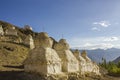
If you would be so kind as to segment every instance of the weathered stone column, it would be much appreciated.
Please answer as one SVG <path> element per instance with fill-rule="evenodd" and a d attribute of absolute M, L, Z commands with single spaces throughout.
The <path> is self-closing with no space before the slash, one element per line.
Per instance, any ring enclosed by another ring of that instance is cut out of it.
<path fill-rule="evenodd" d="M 36 47 L 30 51 L 28 57 L 25 61 L 24 63 L 25 65 L 25 71 L 28 72 L 32 72 L 44 75 L 55 74 L 60 74 L 61 72 L 61 60 L 58 55 L 54 49 L 52 49 L 53 42 L 52 41 L 49 37 L 47 33 L 41 32 L 43 33 L 39 33 L 39 46 Z"/>
<path fill-rule="evenodd" d="M 24 44 L 30 48 L 31 49 L 35 48 L 33 37 L 30 35 L 28 35 L 24 41 Z"/>
<path fill-rule="evenodd" d="M 3 30 L 2 25 L 0 25 L 0 35 L 3 36 L 4 35 L 4 31 Z"/>
<path fill-rule="evenodd" d="M 62 61 L 62 71 L 65 72 L 75 72 L 79 71 L 79 62 L 78 61 L 73 54 L 69 49 L 69 45 L 66 41 L 65 39 L 61 39 L 59 42 L 54 45 L 54 48 L 57 52 Z"/>
<path fill-rule="evenodd" d="M 86 70 L 86 61 L 81 55 L 79 50 L 76 50 L 73 52 L 75 57 L 76 57 L 79 62 L 79 71 L 81 75 L 84 75 Z"/>
<path fill-rule="evenodd" d="M 87 52 L 84 50 L 81 54 L 81 55 L 86 61 L 86 68 L 85 73 L 95 73 L 96 75 L 100 75 L 99 68 L 97 65 L 98 64 L 93 63 L 89 57 L 87 56 Z"/>

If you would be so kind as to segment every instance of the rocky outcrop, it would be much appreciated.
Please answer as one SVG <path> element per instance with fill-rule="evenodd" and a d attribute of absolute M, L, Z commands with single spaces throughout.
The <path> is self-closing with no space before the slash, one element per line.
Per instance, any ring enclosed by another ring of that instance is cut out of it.
<path fill-rule="evenodd" d="M 39 37 L 40 45 L 35 48 L 29 52 L 28 58 L 26 59 L 24 63 L 25 65 L 25 71 L 28 72 L 32 72 L 44 75 L 55 74 L 60 74 L 61 72 L 61 60 L 55 50 L 53 49 L 52 48 L 53 43 L 52 42 L 47 33 L 41 32 L 43 33 L 39 33 Z"/>
<path fill-rule="evenodd" d="M 100 75 L 99 68 L 96 63 L 91 61 L 91 60 L 87 55 L 86 51 L 85 50 L 81 53 L 80 54 L 79 50 L 75 50 L 74 52 L 74 56 L 79 60 L 79 64 L 80 74 L 82 75 L 89 74 L 93 73 L 97 75 Z"/>
<path fill-rule="evenodd" d="M 36 41 L 35 45 L 36 47 L 40 47 L 40 46 L 44 47 L 48 47 L 52 48 L 53 44 L 53 40 L 50 38 L 46 32 L 40 32 L 42 33 L 38 33 L 38 35 L 36 37 L 37 41 L 36 39 L 35 43 Z"/>
<path fill-rule="evenodd" d="M 3 36 L 4 35 L 4 31 L 3 30 L 2 25 L 0 25 L 0 35 Z"/>
<path fill-rule="evenodd" d="M 62 61 L 62 71 L 65 72 L 75 72 L 79 71 L 79 62 L 78 61 L 73 54 L 69 49 L 69 45 L 66 41 L 65 39 L 61 39 L 59 42 L 54 45 L 54 48 L 57 52 Z"/>
<path fill-rule="evenodd" d="M 0 41 L 6 42 L 17 43 L 17 44 L 22 43 L 22 41 L 21 36 L 18 35 L 18 31 L 19 32 L 14 25 L 4 22 L 0 21 Z"/>
<path fill-rule="evenodd" d="M 93 62 L 91 60 L 87 55 L 86 51 L 83 51 L 80 56 L 80 52 L 78 50 L 74 51 L 74 56 L 73 54 L 70 50 L 70 46 L 69 45 L 66 41 L 65 39 L 60 39 L 59 42 L 55 41 L 52 37 L 49 37 L 47 33 L 43 32 L 39 33 L 35 33 L 35 35 L 30 35 L 30 34 L 25 32 L 25 35 L 23 35 L 24 31 L 20 31 L 23 33 L 21 33 L 17 30 L 20 30 L 12 25 L 9 27 L 4 26 L 6 25 L 1 25 L 0 28 L 0 41 L 20 44 L 28 46 L 31 49 L 27 58 L 24 63 L 25 65 L 25 71 L 28 72 L 33 72 L 46 75 L 51 74 L 61 74 L 63 72 L 70 74 L 73 73 L 78 73 L 78 72 L 82 75 L 90 73 L 95 73 L 96 75 L 100 75 L 99 71 L 99 67 Z M 28 26 L 27 25 L 25 29 L 30 30 L 30 27 Z M 33 38 L 34 36 L 34 40 Z"/>
<path fill-rule="evenodd" d="M 30 35 L 28 35 L 24 41 L 24 44 L 30 48 L 31 49 L 35 48 L 33 37 Z"/>
<path fill-rule="evenodd" d="M 11 28 L 7 29 L 6 28 L 5 35 L 8 35 L 17 36 L 17 30 L 16 32 L 15 27 L 9 27 Z"/>
<path fill-rule="evenodd" d="M 80 54 L 79 50 L 75 50 L 73 53 L 68 49 L 70 49 L 69 45 L 66 41 L 65 39 L 60 39 L 60 41 L 55 43 L 53 47 L 53 39 L 50 38 L 47 33 L 43 32 L 42 32 L 37 36 L 39 44 L 37 44 L 35 48 L 30 51 L 28 57 L 25 61 L 24 63 L 25 65 L 25 71 L 28 72 L 32 72 L 41 74 L 46 75 L 51 74 L 56 75 L 57 73 L 57 75 L 62 73 L 63 72 L 68 73 L 66 74 L 71 75 L 71 73 L 75 73 L 75 75 L 77 75 L 76 73 L 80 73 L 80 75 L 84 75 L 93 73 L 97 75 L 100 75 L 99 68 L 97 65 L 98 64 L 93 63 L 89 57 L 87 55 L 86 51 L 83 51 L 80 56 Z"/>
<path fill-rule="evenodd" d="M 82 75 L 84 75 L 86 71 L 86 61 L 80 54 L 79 50 L 75 50 L 73 53 L 75 57 L 76 57 L 79 62 L 79 73 Z"/>
<path fill-rule="evenodd" d="M 85 75 L 87 72 L 87 74 L 94 73 L 97 75 L 100 75 L 99 68 L 96 63 L 92 62 L 91 59 L 87 56 L 87 52 L 84 50 L 81 54 L 81 55 L 85 60 L 86 62 L 84 63 L 86 63 L 84 71 Z"/>

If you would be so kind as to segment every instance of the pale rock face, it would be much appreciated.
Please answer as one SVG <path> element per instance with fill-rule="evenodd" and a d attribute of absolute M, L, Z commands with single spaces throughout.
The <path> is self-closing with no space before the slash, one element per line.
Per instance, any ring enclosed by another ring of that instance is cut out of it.
<path fill-rule="evenodd" d="M 73 54 L 69 49 L 69 46 L 65 39 L 62 39 L 59 41 L 60 42 L 56 44 L 55 43 L 54 48 L 57 52 L 62 61 L 62 71 L 65 72 L 75 72 L 79 71 L 79 62 L 78 61 Z"/>
<path fill-rule="evenodd" d="M 54 49 L 58 51 L 69 50 L 69 45 L 66 41 L 65 39 L 61 39 L 59 42 L 59 44 L 56 44 L 54 48 L 56 48 Z"/>
<path fill-rule="evenodd" d="M 84 75 L 86 70 L 86 61 L 80 54 L 79 50 L 75 50 L 73 53 L 75 57 L 76 57 L 79 62 L 79 68 L 81 75 Z"/>
<path fill-rule="evenodd" d="M 5 35 L 12 35 L 17 36 L 17 30 L 16 32 L 15 27 L 11 27 L 13 28 L 10 28 L 5 31 Z"/>
<path fill-rule="evenodd" d="M 92 63 L 94 64 L 93 68 L 94 66 L 93 71 L 93 72 L 97 74 L 97 75 L 101 75 L 99 70 L 100 70 L 97 64 L 96 63 Z"/>
<path fill-rule="evenodd" d="M 35 47 L 33 37 L 30 35 L 28 35 L 25 40 L 24 43 L 26 45 L 30 47 L 30 49 L 36 48 Z"/>
<path fill-rule="evenodd" d="M 16 27 L 12 27 L 13 31 L 15 28 Z"/>
<path fill-rule="evenodd" d="M 87 73 L 91 74 L 89 73 L 95 73 L 96 75 L 100 75 L 99 68 L 97 65 L 98 64 L 93 63 L 90 58 L 87 57 L 87 55 L 86 51 L 83 51 L 81 54 L 81 56 L 79 50 L 75 50 L 74 52 L 74 56 L 78 59 L 79 63 L 80 74 L 81 73 L 83 75 Z"/>
<path fill-rule="evenodd" d="M 88 59 L 87 52 L 84 50 L 81 54 L 81 55 L 87 62 L 91 62 L 91 59 L 89 57 Z"/>
<path fill-rule="evenodd" d="M 54 41 L 50 38 L 49 37 L 47 33 L 43 32 L 39 33 L 38 37 L 37 37 L 39 41 L 37 42 L 40 44 L 36 44 L 36 47 L 42 47 L 40 46 L 44 47 L 48 47 L 52 48 L 53 42 Z"/>
<path fill-rule="evenodd" d="M 46 75 L 52 74 L 56 75 L 57 74 L 61 74 L 63 72 L 72 73 L 70 72 L 74 73 L 79 72 L 83 75 L 89 73 L 95 73 L 96 75 L 100 75 L 99 68 L 97 65 L 98 64 L 93 63 L 89 57 L 87 57 L 87 55 L 86 51 L 83 51 L 80 56 L 80 54 L 79 50 L 77 50 L 74 52 L 74 56 L 73 54 L 69 49 L 69 45 L 66 41 L 65 39 L 61 39 L 59 42 L 54 44 L 54 47 L 53 44 L 53 40 L 50 38 L 49 37 L 47 33 L 43 32 L 42 32 L 36 37 L 39 38 L 39 44 L 35 48 L 30 51 L 28 57 L 25 61 L 24 63 L 24 67 L 26 72 L 32 72 L 41 74 Z M 55 49 L 52 49 L 53 48 Z"/>
<path fill-rule="evenodd" d="M 57 74 L 61 73 L 61 60 L 57 54 L 55 50 L 54 52 L 54 50 L 50 48 L 45 48 L 41 47 L 39 48 L 35 48 L 32 50 L 30 52 L 28 57 L 24 63 L 25 65 L 25 71 L 28 72 L 34 72 L 46 75 L 47 74 Z"/>
<path fill-rule="evenodd" d="M 3 30 L 2 25 L 0 25 L 0 35 L 4 35 L 4 31 Z"/>
<path fill-rule="evenodd" d="M 61 74 L 61 60 L 58 55 L 56 51 L 50 47 L 52 47 L 52 44 L 49 37 L 47 37 L 49 36 L 45 34 L 47 33 L 40 33 L 40 38 L 41 36 L 40 40 L 42 40 L 39 42 L 44 42 L 40 44 L 40 46 L 35 48 L 30 51 L 28 57 L 25 61 L 24 63 L 25 65 L 25 71 L 28 72 L 32 72 L 41 74 L 45 75 L 54 74 Z"/>
<path fill-rule="evenodd" d="M 84 50 L 81 54 L 81 55 L 86 61 L 85 69 L 86 67 L 85 72 L 86 73 L 95 73 L 96 75 L 100 75 L 99 68 L 97 65 L 98 64 L 93 63 L 89 57 L 87 56 L 87 52 L 85 51 Z"/>

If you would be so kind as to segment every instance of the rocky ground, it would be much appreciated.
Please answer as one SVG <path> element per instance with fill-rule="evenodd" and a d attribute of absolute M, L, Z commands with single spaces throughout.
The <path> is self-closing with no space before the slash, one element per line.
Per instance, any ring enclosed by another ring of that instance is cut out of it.
<path fill-rule="evenodd" d="M 103 77 L 88 75 L 90 76 L 87 75 L 86 77 L 80 76 L 77 77 L 73 75 L 69 75 L 68 79 L 64 78 L 59 78 L 59 79 L 52 76 L 46 77 L 41 76 L 36 74 L 28 73 L 24 72 L 24 67 L 20 65 L 12 65 L 2 66 L 1 64 L 0 69 L 0 80 L 120 80 L 120 77 L 115 77 L 107 75 L 101 76 Z"/>

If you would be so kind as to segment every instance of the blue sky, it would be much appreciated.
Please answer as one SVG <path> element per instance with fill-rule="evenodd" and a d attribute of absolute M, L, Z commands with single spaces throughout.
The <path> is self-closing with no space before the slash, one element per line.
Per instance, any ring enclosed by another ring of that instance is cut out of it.
<path fill-rule="evenodd" d="M 109 48 L 114 47 L 120 48 L 120 22 L 120 0 L 0 0 L 0 20 L 6 21 L 19 26 L 22 27 L 26 24 L 32 26 L 33 30 L 39 32 L 43 31 L 43 27 L 44 27 L 44 31 L 48 33 L 49 35 L 53 37 L 57 40 L 58 40 L 63 37 L 61 36 L 63 35 L 65 39 L 69 42 L 71 47 L 73 47 L 85 49 L 91 49 L 100 48 L 105 49 Z"/>

